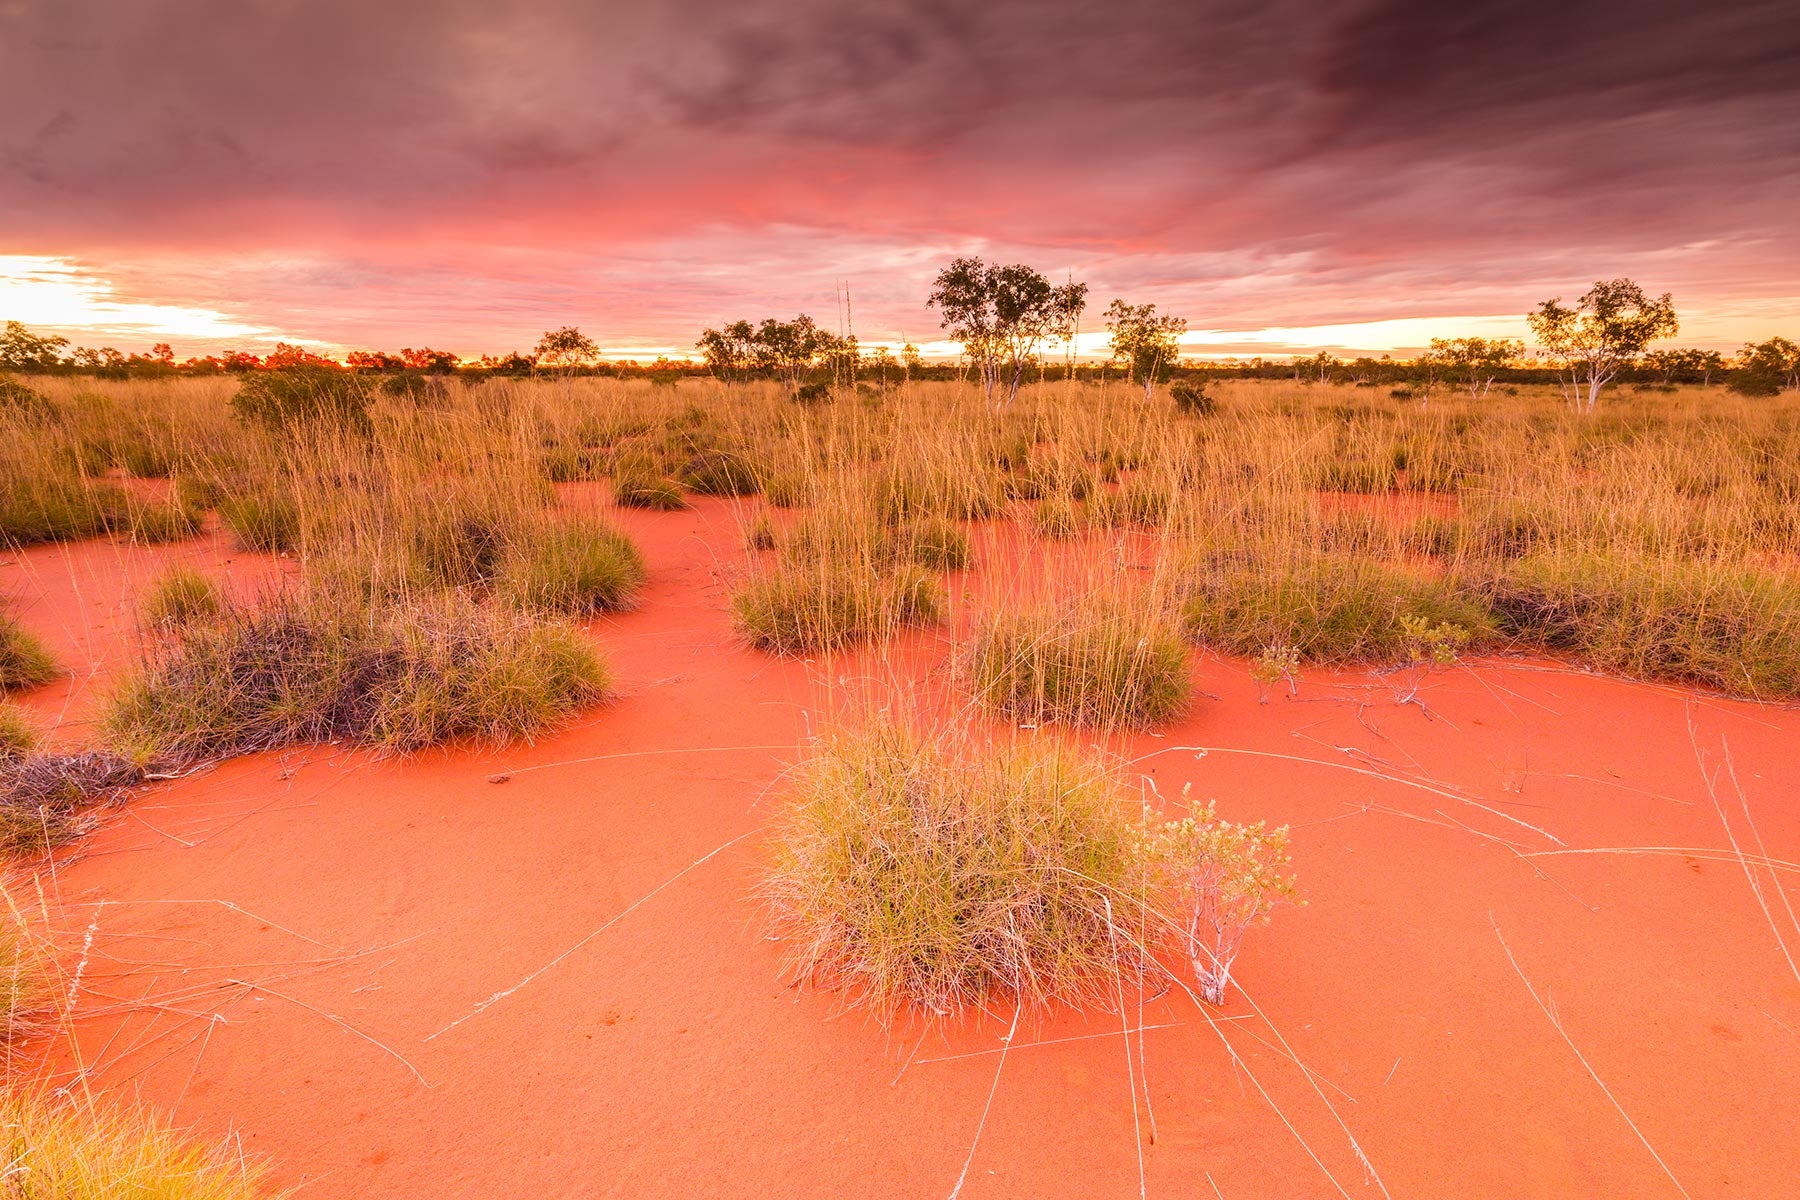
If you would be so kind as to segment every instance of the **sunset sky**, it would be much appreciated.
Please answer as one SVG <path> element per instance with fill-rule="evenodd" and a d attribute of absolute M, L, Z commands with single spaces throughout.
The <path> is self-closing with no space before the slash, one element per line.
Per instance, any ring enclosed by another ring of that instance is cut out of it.
<path fill-rule="evenodd" d="M 1018 261 L 1090 282 L 1096 311 L 1115 295 L 1187 316 L 1190 353 L 1407 352 L 1437 333 L 1523 334 L 1526 309 L 1619 273 L 1676 296 L 1686 344 L 1726 347 L 1800 329 L 1800 30 L 1792 2 L 1203 0 L 1090 2 L 767 0 L 584 3 L 571 0 L 0 0 L 0 316 L 126 350 L 168 340 L 181 355 L 295 339 L 331 349 L 431 344 L 469 356 L 529 347 L 546 327 L 576 323 L 615 355 L 686 351 L 705 324 L 806 311 L 835 328 L 837 286 L 849 284 L 855 333 L 869 343 L 940 336 L 924 300 L 937 267 L 961 252 Z"/>

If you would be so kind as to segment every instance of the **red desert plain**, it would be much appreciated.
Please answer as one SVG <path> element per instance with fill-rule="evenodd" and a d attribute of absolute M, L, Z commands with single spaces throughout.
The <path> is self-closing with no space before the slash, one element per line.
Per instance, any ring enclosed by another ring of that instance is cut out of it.
<path fill-rule="evenodd" d="M 1800 28 L 1793 0 L 1591 0 L 1540 8 L 1440 0 L 514 0 L 0 0 L 0 1200 L 689 1200 L 1793 1200 L 1800 1195 Z"/>
<path fill-rule="evenodd" d="M 413 467 L 340 443 L 302 453 L 290 480 L 331 465 L 343 490 L 301 502 L 307 549 L 266 550 L 229 496 L 180 537 L 143 538 L 129 524 L 196 484 L 96 479 L 88 486 L 129 513 L 114 532 L 16 548 L 0 564 L 11 619 L 58 665 L 55 676 L 12 697 L 47 740 L 38 756 L 131 739 L 117 696 L 151 677 L 177 688 L 170 664 L 242 616 L 145 617 L 170 578 L 210 581 L 221 614 L 265 609 L 346 554 L 372 579 L 383 555 L 340 509 L 352 489 L 373 506 L 402 501 L 422 546 L 447 505 L 464 540 L 503 515 L 622 535 L 642 564 L 628 600 L 569 619 L 611 668 L 603 697 L 520 738 L 384 750 L 349 736 L 186 755 L 163 751 L 127 801 L 63 815 L 86 833 L 20 861 L 9 889 L 21 928 L 45 940 L 56 1015 L 14 1043 L 12 1071 L 42 1085 L 144 1105 L 301 1195 L 1184 1196 L 1782 1195 L 1800 1164 L 1787 1113 L 1800 1067 L 1800 936 L 1791 899 L 1800 860 L 1800 712 L 1728 690 L 1585 670 L 1603 651 L 1548 655 L 1503 584 L 1549 545 L 1618 518 L 1607 493 L 1631 460 L 1647 523 L 1704 410 L 1762 427 L 1771 415 L 1720 394 L 1637 397 L 1617 442 L 1546 394 L 1442 411 L 1333 386 L 1228 384 L 1210 417 L 1183 416 L 1116 384 L 1041 385 L 991 423 L 1040 430 L 1012 456 L 925 435 L 951 413 L 979 425 L 985 402 L 961 385 L 913 384 L 798 408 L 775 387 L 578 379 L 572 403 L 560 383 L 452 383 L 441 401 L 375 412 Z M 1203 1002 L 1180 955 L 1116 964 L 1087 1003 L 1032 1004 L 998 986 L 957 1007 L 871 1005 L 843 970 L 795 974 L 795 928 L 772 915 L 767 879 L 800 773 L 833 734 L 891 715 L 961 729 L 964 749 L 1057 742 L 1120 783 L 1126 803 L 1284 828 L 1295 889 L 1247 933 L 1222 1004 Z M 933 523 L 932 614 L 772 653 L 743 597 L 759 582 L 865 562 L 893 529 L 856 505 L 904 495 L 907 519 Z M 521 462 L 616 439 L 594 481 L 537 485 L 526 518 L 495 500 Z M 1452 586 L 1497 598 L 1446 647 L 1384 646 L 1397 613 L 1449 604 Z M 1051 704 L 1087 688 L 1124 707 L 1130 678 L 1156 669 L 1181 676 L 1179 705 L 1150 719 Z M 978 647 L 1009 619 L 1038 621 L 1011 703 L 984 692 Z M 1519 510 L 1576 449 L 1609 460 L 1589 498 L 1544 506 L 1528 535 Z M 1375 492 L 1339 492 L 1348 459 L 1384 437 L 1412 438 L 1414 466 Z M 1253 633 L 1298 654 L 1245 654 L 1195 610 L 1242 609 L 1240 570 L 1261 581 Z M 1543 478 L 1492 492 L 1472 479 L 1420 492 L 1420 451 Z M 668 509 L 625 504 L 633 452 L 673 445 Z M 128 385 L 139 404 L 207 406 L 234 384 Z M 1107 620 L 1131 622 L 1133 647 L 1180 626 L 1173 663 L 1093 641 Z M 1320 573 L 1378 563 L 1365 613 Z M 1552 449 L 1516 459 L 1513 424 L 1547 412 Z M 1035 492 L 1073 487 L 1075 528 L 1051 528 Z M 528 404 L 583 426 L 515 442 Z M 1648 626 L 1671 637 L 1705 616 L 1664 597 Z M 1129 466 L 1069 485 L 1109 439 Z M 482 438 L 507 472 L 457 474 Z M 795 463 L 722 486 L 721 463 Z M 1288 463 L 1218 490 L 1271 448 Z M 1364 664 L 1341 662 L 1331 637 L 1374 646 Z M 1689 505 L 1720 527 L 1736 510 L 1716 497 Z M 234 453 L 265 454 L 262 432 L 242 426 Z M 219 670 L 270 671 L 243 646 Z M 797 440 L 825 455 L 822 467 L 786 457 Z M 484 403 L 512 414 L 471 433 Z"/>

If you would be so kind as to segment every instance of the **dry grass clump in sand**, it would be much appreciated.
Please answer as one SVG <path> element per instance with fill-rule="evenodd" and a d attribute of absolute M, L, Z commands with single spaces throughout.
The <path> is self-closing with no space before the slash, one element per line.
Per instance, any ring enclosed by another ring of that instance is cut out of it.
<path fill-rule="evenodd" d="M 248 1200 L 275 1195 L 262 1168 L 246 1160 L 231 1142 L 208 1148 L 175 1133 L 165 1121 L 144 1109 L 119 1107 L 89 1098 L 40 1090 L 10 1090 L 0 1098 L 0 1132 L 5 1140 L 4 1196 L 18 1200 Z"/>
<path fill-rule="evenodd" d="M 295 589 L 276 593 L 259 605 L 228 608 L 218 619 L 182 626 L 146 648 L 145 661 L 112 698 L 102 718 L 111 743 L 140 761 L 177 763 L 225 757 L 288 744 L 346 739 L 388 751 L 409 751 L 463 736 L 498 742 L 530 736 L 607 693 L 610 675 L 592 645 L 572 627 L 504 606 L 482 605 L 454 592 L 378 603 L 332 591 Z"/>
<path fill-rule="evenodd" d="M 1691 562 L 1546 552 L 1511 562 L 1492 583 L 1492 603 L 1504 632 L 1546 649 L 1567 654 L 1599 668 L 1642 678 L 1660 679 L 1765 699 L 1800 698 L 1800 580 L 1753 568 Z"/>
<path fill-rule="evenodd" d="M 1271 647 L 1291 647 L 1304 661 L 1331 663 L 1392 663 L 1406 659 L 1410 645 L 1409 624 L 1418 623 L 1465 632 L 1460 644 L 1478 648 L 1493 636 L 1493 619 L 1480 603 L 1462 595 L 1448 582 L 1402 567 L 1349 554 L 1273 555 L 1253 561 L 1227 560 L 1203 567 L 1193 578 L 1183 616 L 1189 635 L 1200 643 L 1231 654 L 1254 658 Z"/>
<path fill-rule="evenodd" d="M 0 693 L 37 686 L 54 678 L 57 673 L 54 661 L 37 637 L 26 630 L 10 614 L 0 611 Z"/>
<path fill-rule="evenodd" d="M 149 628 L 171 628 L 218 617 L 228 603 L 218 582 L 190 567 L 176 566 L 163 573 L 148 586 L 138 600 L 139 621 Z"/>
<path fill-rule="evenodd" d="M 940 1017 L 999 996 L 1023 1008 L 1113 1003 L 1123 978 L 1166 973 L 1159 953 L 1174 950 L 1194 965 L 1208 998 L 1221 999 L 1243 931 L 1292 894 L 1283 830 L 1223 825 L 1208 811 L 1170 822 L 1149 811 L 1114 769 L 1055 744 L 984 744 L 883 719 L 826 738 L 796 770 L 761 890 L 798 978 L 838 987 L 885 1018 L 912 1004 Z"/>
<path fill-rule="evenodd" d="M 29 926 L 24 915 L 13 902 L 7 882 L 0 877 L 0 1040 L 9 1044 L 16 1039 L 41 1032 L 54 1005 L 54 993 L 45 966 L 45 952 L 38 936 Z"/>
<path fill-rule="evenodd" d="M 69 754 L 53 753 L 26 754 L 10 760 L 0 758 L 0 857 L 27 857 L 43 854 L 82 835 L 93 826 L 102 807 L 123 802 L 130 789 L 143 782 L 145 771 L 134 762 L 108 751 L 92 750 Z"/>
<path fill-rule="evenodd" d="M 924 566 L 967 562 L 967 539 L 956 526 L 934 521 L 889 524 L 860 504 L 851 503 L 815 513 L 791 531 L 772 561 L 758 562 L 732 592 L 731 604 L 735 627 L 747 643 L 775 654 L 794 654 L 829 651 L 889 635 L 898 628 L 931 625 L 942 619 L 942 592 L 936 580 Z"/>
<path fill-rule="evenodd" d="M 37 728 L 24 709 L 15 704 L 0 699 L 0 763 L 21 757 L 30 752 L 36 745 L 39 739 Z"/>
<path fill-rule="evenodd" d="M 590 517 L 564 516 L 549 519 L 510 546 L 499 570 L 500 590 L 528 608 L 568 616 L 587 616 L 631 608 L 648 574 L 640 551 L 627 536 L 605 522 Z"/>
<path fill-rule="evenodd" d="M 1078 603 L 1015 609 L 989 616 L 978 624 L 959 655 L 958 666 L 979 702 L 1017 721 L 1026 723 L 1055 722 L 1108 728 L 1153 726 L 1177 717 L 1188 705 L 1192 687 L 1187 648 L 1176 621 L 1151 600 L 1102 597 Z"/>

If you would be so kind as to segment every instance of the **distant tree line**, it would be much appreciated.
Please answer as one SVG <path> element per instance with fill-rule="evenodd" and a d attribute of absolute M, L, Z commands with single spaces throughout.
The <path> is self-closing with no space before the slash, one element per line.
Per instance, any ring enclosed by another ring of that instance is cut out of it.
<path fill-rule="evenodd" d="M 1433 338 L 1428 350 L 1410 359 L 1361 357 L 1345 360 L 1323 351 L 1307 356 L 1212 360 L 1179 357 L 1186 319 L 1116 298 L 1104 313 L 1111 358 L 1081 362 L 1074 351 L 1089 288 L 1071 278 L 1058 285 L 1030 266 L 961 256 L 938 273 L 926 302 L 963 353 L 957 362 L 925 362 L 917 345 L 863 347 L 853 332 L 832 333 L 804 313 L 790 319 L 739 320 L 703 331 L 696 345 L 699 360 L 605 361 L 597 344 L 573 325 L 546 332 L 533 350 L 467 360 L 443 349 L 355 350 L 341 362 L 295 344 L 279 343 L 265 354 L 235 351 L 178 360 L 166 342 L 142 354 L 80 347 L 9 320 L 0 334 L 0 372 L 92 375 L 106 378 L 312 370 L 391 376 L 612 376 L 668 383 L 705 375 L 726 381 L 774 379 L 800 400 L 859 384 L 882 389 L 911 380 L 973 378 L 996 408 L 1010 404 L 1028 377 L 1043 381 L 1123 379 L 1149 397 L 1167 380 L 1199 385 L 1209 378 L 1255 378 L 1400 389 L 1425 399 L 1451 389 L 1480 400 L 1497 385 L 1557 384 L 1573 407 L 1590 412 L 1613 382 L 1660 386 L 1724 384 L 1745 395 L 1764 396 L 1800 389 L 1800 345 L 1782 336 L 1746 345 L 1731 358 L 1712 350 L 1650 347 L 1680 332 L 1672 296 L 1651 297 L 1629 278 L 1598 282 L 1571 306 L 1554 297 L 1527 315 L 1536 352 L 1516 338 Z"/>

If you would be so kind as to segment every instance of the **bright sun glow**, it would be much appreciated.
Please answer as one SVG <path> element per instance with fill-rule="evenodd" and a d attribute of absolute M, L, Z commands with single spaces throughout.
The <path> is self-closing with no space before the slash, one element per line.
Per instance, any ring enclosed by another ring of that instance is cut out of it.
<path fill-rule="evenodd" d="M 38 330 L 143 340 L 151 336 L 214 340 L 233 339 L 274 340 L 276 331 L 243 323 L 215 310 L 175 305 L 135 302 L 119 299 L 113 283 L 89 273 L 70 260 L 56 257 L 0 255 L 0 316 L 21 321 Z"/>

